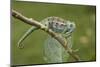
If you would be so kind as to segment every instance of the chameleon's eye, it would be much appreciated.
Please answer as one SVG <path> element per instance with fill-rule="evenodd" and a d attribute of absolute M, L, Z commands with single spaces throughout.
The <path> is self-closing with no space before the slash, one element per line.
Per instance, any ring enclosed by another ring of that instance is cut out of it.
<path fill-rule="evenodd" d="M 70 24 L 70 27 L 73 27 L 73 24 Z"/>

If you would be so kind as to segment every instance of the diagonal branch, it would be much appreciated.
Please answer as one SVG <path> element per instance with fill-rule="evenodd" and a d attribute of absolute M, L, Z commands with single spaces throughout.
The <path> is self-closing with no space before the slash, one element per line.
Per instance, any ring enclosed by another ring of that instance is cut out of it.
<path fill-rule="evenodd" d="M 80 60 L 78 56 L 78 55 L 75 54 L 72 50 L 72 49 L 67 47 L 67 42 L 66 44 L 65 39 L 60 38 L 60 36 L 50 29 L 49 29 L 45 26 L 37 21 L 26 17 L 20 13 L 14 10 L 12 10 L 12 16 L 15 17 L 15 18 L 20 20 L 23 21 L 23 22 L 33 26 L 35 26 L 46 32 L 58 41 L 65 49 L 65 51 L 66 49 L 68 53 L 77 61 L 79 61 Z"/>

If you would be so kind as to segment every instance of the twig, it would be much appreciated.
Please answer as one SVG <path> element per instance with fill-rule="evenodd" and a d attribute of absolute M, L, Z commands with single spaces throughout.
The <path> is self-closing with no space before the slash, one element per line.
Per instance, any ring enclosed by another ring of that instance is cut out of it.
<path fill-rule="evenodd" d="M 68 53 L 77 61 L 79 61 L 80 60 L 78 56 L 78 55 L 75 54 L 72 50 L 72 49 L 67 47 L 67 44 L 66 44 L 64 39 L 60 38 L 60 36 L 55 33 L 55 32 L 50 29 L 49 29 L 45 26 L 37 21 L 26 17 L 20 13 L 14 10 L 12 10 L 12 16 L 24 22 L 25 23 L 29 24 L 30 25 L 35 26 L 46 32 L 58 41 L 65 49 L 65 51 L 66 49 Z"/>

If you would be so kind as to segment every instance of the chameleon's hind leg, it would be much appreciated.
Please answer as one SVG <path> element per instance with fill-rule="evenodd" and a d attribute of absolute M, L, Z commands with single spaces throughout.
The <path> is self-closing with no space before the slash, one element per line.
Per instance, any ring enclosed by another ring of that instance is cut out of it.
<path fill-rule="evenodd" d="M 25 45 L 21 43 L 33 32 L 38 29 L 39 29 L 39 28 L 32 26 L 20 39 L 18 42 L 18 48 L 23 48 L 24 46 Z"/>

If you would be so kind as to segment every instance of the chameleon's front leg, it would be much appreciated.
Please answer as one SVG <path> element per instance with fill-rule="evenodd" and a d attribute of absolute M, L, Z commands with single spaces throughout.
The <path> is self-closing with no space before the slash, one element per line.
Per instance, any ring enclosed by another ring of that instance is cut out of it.
<path fill-rule="evenodd" d="M 32 26 L 20 39 L 18 42 L 18 48 L 23 48 L 24 46 L 25 45 L 21 43 L 30 35 L 30 34 L 36 30 L 40 29 L 39 28 Z"/>

